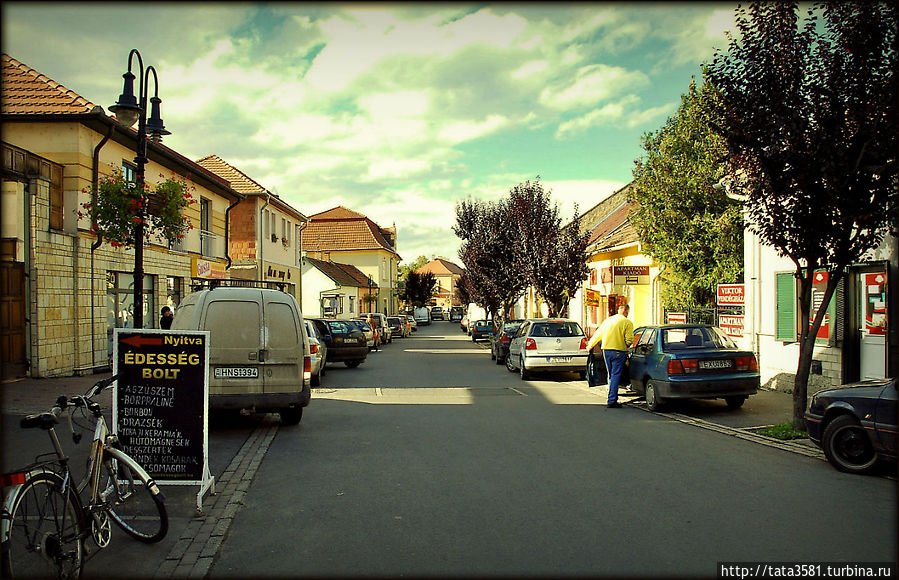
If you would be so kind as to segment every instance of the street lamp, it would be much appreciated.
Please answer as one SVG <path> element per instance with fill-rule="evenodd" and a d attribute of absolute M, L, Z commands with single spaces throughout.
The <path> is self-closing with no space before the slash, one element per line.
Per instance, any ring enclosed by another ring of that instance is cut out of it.
<path fill-rule="evenodd" d="M 368 275 L 368 285 L 369 289 L 368 300 L 368 310 L 371 311 L 377 311 L 372 308 L 372 291 L 374 283 L 371 275 Z"/>
<path fill-rule="evenodd" d="M 162 136 L 172 134 L 165 129 L 160 113 L 161 100 L 158 96 L 158 78 L 155 68 L 151 66 L 144 68 L 141 55 L 136 49 L 132 49 L 128 58 L 128 70 L 123 76 L 124 82 L 123 91 L 116 104 L 110 107 L 119 122 L 129 127 L 138 120 L 136 156 L 134 160 L 137 167 L 136 176 L 136 189 L 143 203 L 139 203 L 134 235 L 135 241 L 134 292 L 134 313 L 133 318 L 134 328 L 143 329 L 143 279 L 144 275 L 143 258 L 145 207 L 144 193 L 145 183 L 145 165 L 147 161 L 147 139 L 161 143 Z M 138 97 L 134 93 L 134 84 L 135 76 L 132 72 L 132 58 L 137 55 L 140 77 Z M 155 92 L 153 97 L 149 99 L 151 104 L 150 118 L 147 117 L 148 85 L 151 70 L 153 74 Z"/>

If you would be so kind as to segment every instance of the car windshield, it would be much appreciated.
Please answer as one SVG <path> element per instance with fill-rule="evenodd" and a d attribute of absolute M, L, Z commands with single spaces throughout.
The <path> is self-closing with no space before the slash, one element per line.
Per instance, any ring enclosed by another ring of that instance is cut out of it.
<path fill-rule="evenodd" d="M 543 323 L 535 323 L 531 329 L 530 336 L 535 337 L 569 337 L 582 336 L 583 332 L 578 324 L 574 322 L 547 322 Z"/>
<path fill-rule="evenodd" d="M 507 323 L 503 325 L 503 329 L 502 329 L 504 333 L 511 334 L 515 333 L 519 329 L 523 322 L 510 322 L 512 323 Z"/>
<path fill-rule="evenodd" d="M 690 349 L 732 349 L 737 348 L 735 343 L 720 329 L 716 327 L 696 326 L 698 327 L 683 327 L 666 329 L 662 329 L 662 349 L 667 351 Z"/>
<path fill-rule="evenodd" d="M 352 332 L 353 328 L 345 321 L 328 321 L 328 324 L 333 335 L 334 334 L 348 334 Z"/>

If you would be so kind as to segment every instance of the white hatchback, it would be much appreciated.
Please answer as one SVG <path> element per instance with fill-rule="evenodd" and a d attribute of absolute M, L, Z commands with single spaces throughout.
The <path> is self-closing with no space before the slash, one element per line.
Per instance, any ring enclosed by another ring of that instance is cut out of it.
<path fill-rule="evenodd" d="M 545 318 L 525 320 L 511 341 L 505 363 L 507 368 L 511 372 L 519 371 L 523 381 L 529 378 L 532 372 L 559 372 L 570 371 L 577 372 L 582 380 L 586 377 L 587 347 L 588 339 L 577 322 L 563 319 Z"/>

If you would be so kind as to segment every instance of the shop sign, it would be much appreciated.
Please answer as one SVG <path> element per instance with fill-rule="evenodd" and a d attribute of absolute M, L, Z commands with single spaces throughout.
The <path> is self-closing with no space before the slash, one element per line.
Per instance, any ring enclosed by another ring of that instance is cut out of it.
<path fill-rule="evenodd" d="M 593 307 L 599 307 L 600 303 L 600 295 L 599 291 L 591 289 L 585 289 L 585 305 Z"/>
<path fill-rule="evenodd" d="M 812 296 L 812 301 L 809 322 L 809 329 L 811 329 L 815 318 L 819 309 L 822 308 L 828 309 L 828 305 L 823 303 L 829 276 L 827 271 L 815 272 L 813 277 Z M 831 334 L 831 317 L 830 312 L 826 312 L 816 337 L 818 339 L 829 339 Z"/>
<path fill-rule="evenodd" d="M 291 280 L 291 274 L 290 270 L 280 270 L 276 269 L 269 265 L 266 271 L 266 275 L 267 279 L 272 279 L 277 280 L 282 282 Z"/>
<path fill-rule="evenodd" d="M 864 328 L 867 333 L 873 335 L 885 335 L 887 319 L 886 298 L 886 272 L 863 273 L 863 293 L 864 299 L 862 304 L 864 319 Z"/>
<path fill-rule="evenodd" d="M 735 306 L 743 307 L 745 304 L 745 284 L 717 284 L 717 306 Z"/>
<path fill-rule="evenodd" d="M 687 312 L 667 312 L 667 324 L 687 324 Z"/>
<path fill-rule="evenodd" d="M 215 261 L 193 258 L 192 261 L 192 275 L 194 278 L 209 279 L 226 279 L 226 273 L 225 265 Z"/>
<path fill-rule="evenodd" d="M 649 266 L 612 266 L 613 281 L 614 285 L 646 285 L 650 284 Z"/>
<path fill-rule="evenodd" d="M 733 338 L 742 338 L 744 335 L 744 315 L 719 315 L 718 320 L 718 326 L 729 336 Z"/>

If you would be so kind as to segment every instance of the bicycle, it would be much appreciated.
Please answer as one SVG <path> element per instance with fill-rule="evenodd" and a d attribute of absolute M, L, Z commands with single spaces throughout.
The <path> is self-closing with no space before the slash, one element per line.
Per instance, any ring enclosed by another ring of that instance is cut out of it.
<path fill-rule="evenodd" d="M 38 428 L 48 432 L 54 451 L 37 456 L 34 463 L 14 472 L 3 475 L 4 500 L 0 533 L 2 540 L 2 577 L 79 577 L 92 549 L 86 541 L 89 537 L 99 549 L 109 546 L 112 533 L 110 519 L 130 536 L 144 543 L 157 543 L 167 534 L 168 520 L 162 492 L 145 470 L 122 450 L 117 436 L 110 431 L 99 405 L 92 398 L 112 385 L 118 375 L 97 382 L 85 394 L 72 397 L 60 396 L 50 411 L 24 417 L 19 424 L 25 429 Z M 85 426 L 72 420 L 76 410 L 86 419 L 89 412 L 95 422 L 92 442 L 84 478 L 75 486 L 70 466 L 55 429 L 61 414 L 67 413 L 75 444 L 79 443 Z M 82 494 L 89 489 L 88 503 L 82 502 Z M 82 429 L 76 434 L 75 423 Z"/>

